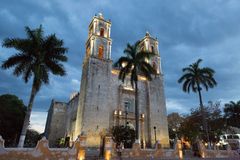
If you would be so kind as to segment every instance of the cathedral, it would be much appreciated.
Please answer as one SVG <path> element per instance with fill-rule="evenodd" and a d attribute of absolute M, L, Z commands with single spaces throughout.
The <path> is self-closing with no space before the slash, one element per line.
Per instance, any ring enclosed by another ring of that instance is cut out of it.
<path fill-rule="evenodd" d="M 64 137 L 68 137 L 70 143 L 76 140 L 79 135 L 83 134 L 87 136 L 87 147 L 99 147 L 103 140 L 105 135 L 109 135 L 112 127 L 118 125 L 128 125 L 135 129 L 135 111 L 134 107 L 135 91 L 132 87 L 128 76 L 124 83 L 118 79 L 119 69 L 114 67 L 111 57 L 111 50 L 112 40 L 110 35 L 111 31 L 111 22 L 105 19 L 101 13 L 93 17 L 88 29 L 88 38 L 85 45 L 86 49 L 85 56 L 83 63 L 80 90 L 80 92 L 72 94 L 68 102 L 61 102 L 52 100 L 48 113 L 45 129 L 45 135 L 49 141 L 50 146 L 55 146 L 57 139 Z M 139 88 L 139 132 L 142 145 L 147 146 L 152 146 L 156 141 L 160 141 L 163 147 L 169 146 L 169 142 L 167 118 L 165 98 L 164 92 L 163 77 L 160 54 L 158 48 L 158 41 L 147 32 L 145 36 L 140 41 L 139 47 L 144 50 L 153 51 L 157 54 L 148 61 L 157 70 L 157 74 L 150 82 L 143 76 L 139 75 L 139 80 L 138 84 Z"/>

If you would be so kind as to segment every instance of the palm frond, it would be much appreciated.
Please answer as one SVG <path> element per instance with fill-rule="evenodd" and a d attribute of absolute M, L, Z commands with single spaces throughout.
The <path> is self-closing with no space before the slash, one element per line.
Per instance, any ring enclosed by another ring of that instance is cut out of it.
<path fill-rule="evenodd" d="M 148 73 L 154 75 L 158 74 L 157 73 L 157 71 L 154 67 L 153 69 L 153 66 L 152 66 L 148 63 L 145 61 L 143 61 L 140 65 L 144 68 L 145 68 Z"/>
<path fill-rule="evenodd" d="M 125 64 L 131 63 L 132 60 L 128 57 L 120 57 L 118 61 L 113 65 L 116 67 L 120 67 L 121 68 L 123 63 L 127 63 Z"/>
<path fill-rule="evenodd" d="M 195 72 L 193 68 L 191 67 L 185 67 L 187 68 L 183 68 L 182 71 L 183 72 L 185 72 L 190 73 L 188 72 L 193 73 Z"/>
<path fill-rule="evenodd" d="M 17 54 L 15 55 L 14 55 L 9 58 L 5 61 L 3 61 L 3 63 L 1 67 L 4 69 L 7 69 L 16 65 L 23 62 L 25 63 L 30 61 L 32 60 L 31 57 L 28 56 L 24 54 Z"/>
<path fill-rule="evenodd" d="M 32 75 L 32 69 L 30 64 L 27 68 L 26 66 L 26 69 L 23 74 L 23 78 L 25 83 L 27 83 L 30 78 Z"/>
<path fill-rule="evenodd" d="M 46 67 L 43 65 L 40 66 L 41 76 L 41 81 L 42 79 L 43 83 L 48 84 L 49 82 L 49 76 L 47 67 Z M 59 70 L 58 71 L 59 73 Z"/>
<path fill-rule="evenodd" d="M 193 92 L 197 92 L 198 91 L 200 86 L 204 87 L 206 90 L 207 92 L 208 90 L 208 88 L 212 88 L 217 85 L 217 83 L 213 77 L 215 72 L 214 70 L 208 67 L 206 67 L 200 68 L 199 65 L 202 61 L 202 59 L 198 59 L 195 63 L 192 64 L 187 67 L 182 69 L 182 70 L 184 74 L 179 78 L 178 83 L 183 83 L 183 90 L 184 92 L 188 92 L 190 91 L 190 87 Z"/>
<path fill-rule="evenodd" d="M 34 30 L 31 30 L 27 25 L 25 28 L 25 31 L 27 35 L 28 39 L 32 40 L 36 40 L 35 33 L 34 35 Z"/>
<path fill-rule="evenodd" d="M 124 51 L 124 53 L 128 56 L 119 58 L 119 60 L 115 63 L 114 64 L 115 67 L 120 67 L 119 79 L 120 79 L 124 82 L 126 75 L 130 74 L 130 78 L 132 86 L 134 85 L 133 83 L 137 81 L 138 81 L 138 74 L 142 74 L 149 80 L 153 79 L 152 78 L 151 74 L 156 74 L 157 71 L 148 63 L 147 64 L 146 59 L 150 59 L 151 57 L 156 56 L 153 52 L 148 52 L 140 50 L 139 46 L 140 42 L 141 41 L 137 41 L 134 45 L 132 45 L 128 43 L 126 48 Z M 127 64 L 125 65 L 127 66 L 122 66 L 123 63 Z"/>
<path fill-rule="evenodd" d="M 66 72 L 63 65 L 58 63 L 57 61 L 48 61 L 47 60 L 46 65 L 51 72 L 55 75 L 59 75 L 62 76 L 66 75 Z"/>
<path fill-rule="evenodd" d="M 193 66 L 196 66 L 198 68 L 199 65 L 202 61 L 202 59 L 198 59 L 194 64 L 193 62 Z"/>
<path fill-rule="evenodd" d="M 150 82 L 152 79 L 152 77 L 148 68 L 144 65 L 142 65 L 141 68 L 142 73 Z"/>
<path fill-rule="evenodd" d="M 178 81 L 178 83 L 182 83 L 184 79 L 185 80 L 192 79 L 190 78 L 194 76 L 193 75 L 192 73 L 186 73 L 180 77 Z"/>
<path fill-rule="evenodd" d="M 22 62 L 22 63 L 17 64 L 15 68 L 14 69 L 13 74 L 17 76 L 17 77 L 24 73 L 25 69 L 25 66 L 26 64 Z"/>
<path fill-rule="evenodd" d="M 186 79 L 186 82 L 185 80 L 182 86 L 182 90 L 185 92 L 188 92 L 189 94 L 190 88 L 191 84 L 190 86 L 191 79 Z"/>
<path fill-rule="evenodd" d="M 152 52 L 145 51 L 141 51 L 137 53 L 139 54 L 136 55 L 136 60 L 139 61 L 145 61 L 145 59 L 150 60 L 150 58 L 154 57 L 155 55 L 156 57 L 156 54 Z"/>
<path fill-rule="evenodd" d="M 124 49 L 124 54 L 126 55 L 130 58 L 134 58 L 135 56 L 134 50 L 134 46 L 131 46 L 128 42 L 127 47 L 128 48 Z"/>

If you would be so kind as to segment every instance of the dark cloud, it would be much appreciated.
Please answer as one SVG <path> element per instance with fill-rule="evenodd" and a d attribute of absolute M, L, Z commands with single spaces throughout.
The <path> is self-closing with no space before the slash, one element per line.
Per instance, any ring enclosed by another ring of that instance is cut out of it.
<path fill-rule="evenodd" d="M 56 33 L 58 37 L 64 40 L 65 44 L 69 49 L 68 55 L 69 60 L 66 66 L 68 75 L 64 77 L 55 77 L 51 76 L 50 85 L 43 86 L 36 98 L 34 109 L 41 111 L 46 111 L 50 104 L 52 98 L 62 101 L 67 101 L 71 92 L 79 90 L 80 86 L 81 71 L 82 61 L 84 57 L 85 49 L 85 43 L 87 39 L 88 30 L 88 26 L 95 13 L 102 12 L 107 19 L 111 19 L 112 23 L 112 29 L 111 36 L 113 40 L 112 53 L 112 57 L 114 61 L 121 56 L 124 48 L 127 42 L 133 43 L 143 37 L 148 30 L 154 37 L 158 37 L 164 75 L 168 112 L 178 111 L 181 112 L 188 112 L 189 108 L 198 106 L 198 98 L 196 94 L 186 94 L 181 91 L 181 86 L 176 82 L 181 75 L 181 69 L 200 58 L 204 60 L 201 66 L 209 66 L 216 70 L 216 78 L 218 85 L 215 89 L 203 93 L 204 102 L 211 100 L 222 100 L 222 102 L 226 102 L 240 99 L 240 87 L 238 87 L 239 77 L 240 57 L 238 53 L 240 49 L 240 2 L 237 0 L 215 0 L 211 1 L 207 0 L 183 0 L 179 1 L 159 0 L 146 1 L 142 0 L 102 1 L 97 1 L 89 0 L 84 2 L 75 0 L 67 1 L 59 1 L 55 0 L 49 1 L 38 0 L 32 1 L 31 0 L 11 1 L 4 0 L 0 2 L 0 41 L 7 37 L 25 37 L 24 26 L 29 26 L 35 28 L 42 24 L 46 34 Z M 9 93 L 15 94 L 22 98 L 27 104 L 30 91 L 31 84 L 26 84 L 19 78 L 13 77 L 10 70 L 6 71 L 0 70 L 0 94 Z M 16 51 L 0 48 L 0 61 L 4 60 Z"/>

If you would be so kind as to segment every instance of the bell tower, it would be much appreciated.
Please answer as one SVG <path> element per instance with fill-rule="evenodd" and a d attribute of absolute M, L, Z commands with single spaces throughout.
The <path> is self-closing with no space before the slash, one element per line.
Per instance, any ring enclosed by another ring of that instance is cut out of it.
<path fill-rule="evenodd" d="M 110 37 L 111 29 L 111 24 L 110 20 L 105 20 L 102 14 L 100 13 L 96 16 L 94 16 L 89 26 L 88 41 L 87 39 L 86 46 L 86 58 L 90 57 L 94 57 L 101 60 L 110 60 L 111 58 L 111 49 L 112 41 Z"/>
<path fill-rule="evenodd" d="M 149 63 L 156 69 L 157 73 L 158 74 L 162 74 L 161 63 L 160 55 L 158 47 L 158 42 L 157 38 L 153 38 L 149 33 L 150 32 L 146 32 L 146 33 L 145 37 L 141 40 L 139 45 L 141 50 L 149 51 L 150 52 L 154 52 L 156 55 L 155 56 L 151 58 Z"/>
<path fill-rule="evenodd" d="M 111 47 L 112 41 L 110 37 L 111 22 L 109 20 L 105 20 L 102 14 L 100 12 L 98 15 L 94 16 L 89 26 L 88 38 L 86 44 L 86 52 L 82 71 L 80 92 L 79 99 L 79 105 L 77 113 L 75 135 L 79 135 L 83 133 L 87 135 L 87 142 L 86 142 L 89 147 L 96 147 L 100 145 L 103 139 L 109 128 L 110 123 L 109 118 L 113 115 L 109 112 L 111 105 L 109 105 L 110 94 L 111 88 L 110 89 L 111 79 L 112 62 L 111 57 Z"/>

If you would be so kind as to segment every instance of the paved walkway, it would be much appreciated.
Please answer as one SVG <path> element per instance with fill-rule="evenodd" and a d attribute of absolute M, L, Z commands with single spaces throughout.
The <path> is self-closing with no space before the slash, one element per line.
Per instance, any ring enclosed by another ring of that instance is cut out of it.
<path fill-rule="evenodd" d="M 123 159 L 117 158 L 112 159 L 110 160 L 178 160 L 180 159 L 175 159 L 159 158 L 152 158 L 148 159 L 144 158 L 121 158 Z M 239 160 L 240 158 L 203 158 L 205 159 L 201 158 L 185 158 L 182 160 L 198 160 L 202 159 L 200 160 L 206 160 L 204 159 L 209 160 Z M 85 159 L 88 160 L 104 160 L 104 158 L 99 158 L 101 159 Z"/>
<path fill-rule="evenodd" d="M 199 159 L 204 160 L 240 160 L 240 156 L 239 158 L 204 158 L 192 157 L 190 158 L 186 157 L 182 160 L 201 160 Z M 144 158 L 120 158 L 122 159 L 118 158 L 115 158 L 110 160 L 178 160 L 180 159 L 176 159 L 162 158 L 146 158 L 148 159 Z M 90 157 L 86 157 L 86 160 L 104 160 L 104 158 Z"/>
<path fill-rule="evenodd" d="M 104 160 L 103 156 L 102 158 L 100 158 L 98 157 L 99 153 L 99 151 L 95 150 L 90 150 L 86 152 L 86 160 Z M 172 158 L 173 159 L 167 158 L 146 158 L 148 159 L 144 158 L 115 158 L 110 160 L 178 160 L 180 159 L 176 159 Z M 184 159 L 182 160 L 201 160 L 199 159 L 203 160 L 203 158 L 195 157 L 194 158 L 193 154 L 190 150 L 186 150 L 188 151 L 185 151 Z M 204 158 L 204 160 L 206 159 L 207 160 L 240 160 L 240 154 L 238 158 Z"/>

